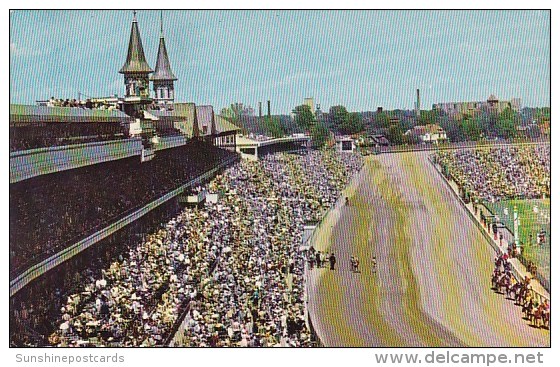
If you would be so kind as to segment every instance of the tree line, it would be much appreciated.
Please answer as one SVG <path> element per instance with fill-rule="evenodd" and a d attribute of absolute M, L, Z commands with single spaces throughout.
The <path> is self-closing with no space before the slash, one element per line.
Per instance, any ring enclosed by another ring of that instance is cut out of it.
<path fill-rule="evenodd" d="M 523 136 L 532 138 L 541 136 L 540 122 L 550 120 L 550 108 L 524 109 L 518 112 L 508 107 L 499 113 L 492 113 L 484 111 L 473 114 L 465 114 L 461 116 L 450 116 L 440 110 L 422 110 L 418 117 L 414 111 L 406 110 L 355 112 L 349 112 L 345 106 L 341 105 L 332 106 L 327 113 L 316 113 L 306 104 L 296 106 L 292 111 L 293 119 L 287 115 L 275 116 L 265 116 L 260 120 L 254 116 L 245 116 L 232 105 L 228 108 L 223 108 L 221 115 L 242 129 L 245 133 L 249 132 L 258 133 L 274 137 L 278 137 L 297 132 L 305 132 L 311 134 L 316 145 L 322 145 L 330 139 L 333 134 L 342 135 L 354 135 L 359 134 L 364 136 L 383 135 L 394 145 L 416 143 L 415 136 L 404 134 L 415 126 L 433 124 L 439 125 L 446 133 L 448 139 L 453 142 L 464 141 L 475 141 L 485 138 L 492 139 L 496 138 L 509 139 Z M 531 124 L 534 119 L 539 124 Z"/>

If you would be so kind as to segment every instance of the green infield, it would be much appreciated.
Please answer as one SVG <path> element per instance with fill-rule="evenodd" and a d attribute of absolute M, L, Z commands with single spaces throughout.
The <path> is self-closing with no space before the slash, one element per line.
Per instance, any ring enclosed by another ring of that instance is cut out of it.
<path fill-rule="evenodd" d="M 531 200 L 511 200 L 485 204 L 489 209 L 499 216 L 509 230 L 513 233 L 513 219 L 514 207 L 517 206 L 519 218 L 519 236 L 520 242 L 523 246 L 524 256 L 527 260 L 533 261 L 542 272 L 545 277 L 550 281 L 550 231 L 551 227 L 550 216 L 550 199 L 535 199 Z M 537 244 L 538 234 L 544 230 L 544 244 Z"/>

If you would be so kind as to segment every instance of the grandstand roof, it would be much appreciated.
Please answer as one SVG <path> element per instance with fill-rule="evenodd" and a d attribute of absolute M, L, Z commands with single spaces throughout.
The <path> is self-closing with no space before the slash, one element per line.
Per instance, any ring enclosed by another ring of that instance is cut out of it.
<path fill-rule="evenodd" d="M 132 73 L 149 73 L 154 72 L 149 66 L 146 60 L 138 27 L 138 23 L 136 18 L 136 14 L 134 12 L 134 18 L 132 24 L 131 33 L 129 41 L 128 51 L 127 56 L 125 63 L 121 69 L 120 69 L 119 73 L 123 74 Z"/>
<path fill-rule="evenodd" d="M 181 129 L 185 133 L 191 137 L 193 124 L 195 103 L 174 103 L 174 110 L 169 111 L 165 110 L 152 110 L 148 112 L 162 120 L 173 120 L 174 122 L 186 124 Z M 211 125 L 213 110 L 213 106 L 207 105 L 202 106 L 196 106 L 196 113 L 199 126 L 207 126 L 207 135 L 211 134 Z M 240 130 L 238 127 L 231 123 L 221 116 L 215 116 L 216 132 L 218 134 L 227 132 Z"/>
<path fill-rule="evenodd" d="M 133 119 L 119 110 L 88 109 L 65 107 L 54 107 L 27 105 L 11 104 L 9 112 L 10 116 L 10 123 L 23 122 L 112 122 L 129 121 Z"/>

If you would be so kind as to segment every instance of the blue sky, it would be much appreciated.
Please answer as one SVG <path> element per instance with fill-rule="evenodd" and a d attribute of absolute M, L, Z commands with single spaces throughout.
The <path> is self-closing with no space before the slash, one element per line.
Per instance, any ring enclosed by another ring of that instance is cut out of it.
<path fill-rule="evenodd" d="M 550 106 L 550 14 L 545 11 L 195 11 L 167 11 L 163 13 L 166 42 L 173 70 L 179 79 L 176 83 L 176 100 L 214 105 L 218 110 L 234 101 L 257 107 L 259 101 L 271 100 L 273 114 L 288 113 L 306 97 L 312 96 L 326 110 L 333 105 L 342 104 L 352 111 L 375 110 L 377 106 L 413 109 L 416 88 L 420 88 L 422 109 L 430 108 L 436 102 L 484 100 L 492 93 L 502 100 L 520 96 L 523 106 Z M 10 83 L 11 103 L 33 104 L 35 100 L 51 97 L 76 98 L 79 91 L 89 96 L 122 95 L 124 91 L 123 76 L 117 72 L 125 61 L 133 11 L 97 11 L 13 11 L 10 17 Z M 148 63 L 154 69 L 159 37 L 159 11 L 139 11 L 137 17 Z"/>

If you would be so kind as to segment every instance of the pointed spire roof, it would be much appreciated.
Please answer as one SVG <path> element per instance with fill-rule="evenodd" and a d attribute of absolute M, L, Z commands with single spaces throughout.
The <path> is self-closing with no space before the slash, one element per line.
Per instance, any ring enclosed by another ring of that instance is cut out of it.
<path fill-rule="evenodd" d="M 160 39 L 157 60 L 154 73 L 150 79 L 154 81 L 160 80 L 173 81 L 177 80 L 176 76 L 173 74 L 170 63 L 167 51 L 163 34 L 163 19 L 161 14 L 160 23 Z"/>
<path fill-rule="evenodd" d="M 120 69 L 119 73 L 123 74 L 130 73 L 150 73 L 154 71 L 149 67 L 145 57 L 141 39 L 137 21 L 136 16 L 136 12 L 134 12 L 134 16 L 129 43 L 127 57 L 126 61 L 122 68 Z"/>

